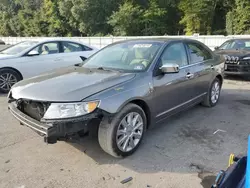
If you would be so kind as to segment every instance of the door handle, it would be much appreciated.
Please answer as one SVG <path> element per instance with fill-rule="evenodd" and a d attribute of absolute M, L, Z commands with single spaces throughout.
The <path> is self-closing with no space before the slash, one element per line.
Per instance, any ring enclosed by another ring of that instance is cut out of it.
<path fill-rule="evenodd" d="M 186 78 L 189 79 L 194 77 L 194 74 L 188 73 L 187 72 Z"/>
<path fill-rule="evenodd" d="M 59 58 L 55 58 L 57 59 L 54 59 L 54 61 L 61 61 L 63 59 Z"/>

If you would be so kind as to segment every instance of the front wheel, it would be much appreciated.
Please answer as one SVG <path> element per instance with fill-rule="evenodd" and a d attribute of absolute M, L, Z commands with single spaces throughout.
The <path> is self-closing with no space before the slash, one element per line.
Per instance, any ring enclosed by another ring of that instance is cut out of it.
<path fill-rule="evenodd" d="M 115 157 L 123 157 L 128 156 L 135 152 L 139 146 L 143 137 L 146 127 L 147 122 L 146 120 L 146 116 L 143 110 L 138 106 L 134 104 L 128 104 L 118 113 L 110 120 L 108 118 L 104 118 L 99 127 L 98 133 L 98 137 L 99 143 L 102 149 L 109 154 Z"/>
<path fill-rule="evenodd" d="M 21 76 L 14 70 L 6 68 L 2 69 L 0 69 L 0 92 L 4 93 L 8 93 L 12 86 L 16 83 L 21 80 Z"/>
<path fill-rule="evenodd" d="M 208 107 L 212 107 L 216 105 L 218 103 L 220 96 L 222 83 L 221 82 L 218 78 L 215 78 L 211 85 L 207 94 L 203 102 L 202 101 L 202 105 Z"/>

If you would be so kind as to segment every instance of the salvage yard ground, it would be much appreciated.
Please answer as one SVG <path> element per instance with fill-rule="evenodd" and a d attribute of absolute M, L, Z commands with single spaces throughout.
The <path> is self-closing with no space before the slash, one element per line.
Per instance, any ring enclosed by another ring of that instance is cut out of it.
<path fill-rule="evenodd" d="M 125 159 L 115 159 L 102 151 L 95 140 L 86 137 L 76 143 L 71 143 L 59 142 L 53 145 L 47 145 L 43 143 L 42 138 L 28 128 L 20 126 L 18 122 L 8 113 L 6 95 L 0 95 L 0 187 L 3 188 L 39 188 L 70 187 L 79 188 L 136 187 L 141 188 L 145 187 L 182 188 L 210 187 L 215 173 L 227 167 L 227 163 L 230 153 L 241 154 L 246 152 L 247 148 L 247 139 L 250 132 L 250 82 L 238 80 L 225 80 L 219 104 L 215 107 L 211 109 L 198 106 L 169 119 L 161 125 L 147 132 L 141 146 L 135 154 Z M 125 184 L 121 184 L 120 181 L 131 176 L 133 180 Z"/>

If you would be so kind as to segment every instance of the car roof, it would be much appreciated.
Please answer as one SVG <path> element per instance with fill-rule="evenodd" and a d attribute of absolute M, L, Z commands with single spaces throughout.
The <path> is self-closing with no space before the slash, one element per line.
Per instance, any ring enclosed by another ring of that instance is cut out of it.
<path fill-rule="evenodd" d="M 147 42 L 160 42 L 165 43 L 163 42 L 178 41 L 185 41 L 198 42 L 200 41 L 188 38 L 183 38 L 179 37 L 181 38 L 169 37 L 162 37 L 152 38 L 154 37 L 150 38 L 145 38 L 141 37 L 143 38 L 139 38 L 124 40 L 118 41 L 112 44 L 114 44 L 128 42 L 136 41 L 138 42 L 142 41 L 141 42 L 149 41 Z"/>
<path fill-rule="evenodd" d="M 82 42 L 76 40 L 68 39 L 54 38 L 50 39 L 43 39 L 38 41 L 41 42 L 47 42 L 60 41 L 73 42 L 74 42 L 78 43 L 83 44 Z"/>
<path fill-rule="evenodd" d="M 68 39 L 58 38 L 50 38 L 52 39 L 48 39 L 34 40 L 30 40 L 20 41 L 23 42 L 36 42 L 38 44 L 48 42 L 60 41 L 71 42 L 78 43 L 82 45 L 84 45 L 93 49 L 98 49 L 95 47 L 80 41 Z"/>
<path fill-rule="evenodd" d="M 250 40 L 250 38 L 236 38 L 227 40 L 228 41 L 241 40 Z"/>
<path fill-rule="evenodd" d="M 48 42 L 59 41 L 74 42 L 78 43 L 83 44 L 82 42 L 76 40 L 64 39 L 58 39 L 54 38 L 56 39 L 48 39 L 34 40 L 25 40 L 20 42 L 34 42 L 41 43 Z"/>

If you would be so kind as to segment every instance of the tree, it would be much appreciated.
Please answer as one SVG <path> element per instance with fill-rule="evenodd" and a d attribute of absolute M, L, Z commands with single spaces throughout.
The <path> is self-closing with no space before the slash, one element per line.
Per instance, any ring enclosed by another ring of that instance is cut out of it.
<path fill-rule="evenodd" d="M 0 0 L 0 35 L 9 36 L 15 36 L 21 31 L 17 30 L 13 30 L 13 26 L 12 24 L 16 25 L 17 22 L 18 24 L 17 17 L 16 19 L 17 15 L 16 14 L 20 8 L 18 5 L 16 5 L 14 1 L 10 0 Z M 15 28 L 19 28 L 18 26 Z"/>
<path fill-rule="evenodd" d="M 187 34 L 199 33 L 202 34 L 250 34 L 250 0 L 0 0 L 0 35 L 7 36 L 103 36 L 111 34 L 118 35 L 170 35 L 183 34 L 183 30 Z"/>
<path fill-rule="evenodd" d="M 235 15 L 234 29 L 236 34 L 250 34 L 250 1 L 248 0 L 236 0 L 235 3 L 236 4 Z"/>
<path fill-rule="evenodd" d="M 233 11 L 229 11 L 226 15 L 226 30 L 227 34 L 231 35 L 234 34 L 234 26 L 235 28 L 234 24 L 235 26 L 234 18 L 235 12 Z"/>
<path fill-rule="evenodd" d="M 59 4 L 60 13 L 67 19 L 70 25 L 70 26 L 74 28 L 74 30 L 77 29 L 84 35 L 94 35 L 98 34 L 105 35 L 111 32 L 112 30 L 111 26 L 107 23 L 107 19 L 111 16 L 112 12 L 118 9 L 120 0 L 66 0 L 62 0 Z"/>
<path fill-rule="evenodd" d="M 143 18 L 142 18 L 145 25 L 143 32 L 144 35 L 161 35 L 165 33 L 166 33 L 166 26 L 164 22 L 164 16 L 166 16 L 167 11 L 159 6 L 159 5 L 156 0 L 150 0 L 148 10 L 147 8 L 143 14 Z"/>
<path fill-rule="evenodd" d="M 183 16 L 180 22 L 181 24 L 185 25 L 185 30 L 187 34 L 191 34 L 195 32 L 197 32 L 203 34 L 211 34 L 212 32 L 212 27 L 215 15 L 215 12 L 217 7 L 220 0 L 181 0 L 180 4 L 179 5 L 180 10 L 183 12 Z"/>
<path fill-rule="evenodd" d="M 164 32 L 165 30 L 164 34 L 173 35 L 182 34 L 183 26 L 179 23 L 181 18 L 181 11 L 180 11 L 178 6 L 180 2 L 180 0 L 159 0 L 159 6 L 165 10 L 166 10 L 166 14 L 163 17 L 163 24 L 165 27 Z"/>
<path fill-rule="evenodd" d="M 126 1 L 124 4 L 120 5 L 119 10 L 113 13 L 109 19 L 108 22 L 113 28 L 115 36 L 116 35 L 126 36 L 124 35 L 131 36 L 142 35 L 143 15 L 143 11 L 140 6 L 129 1 Z"/>

